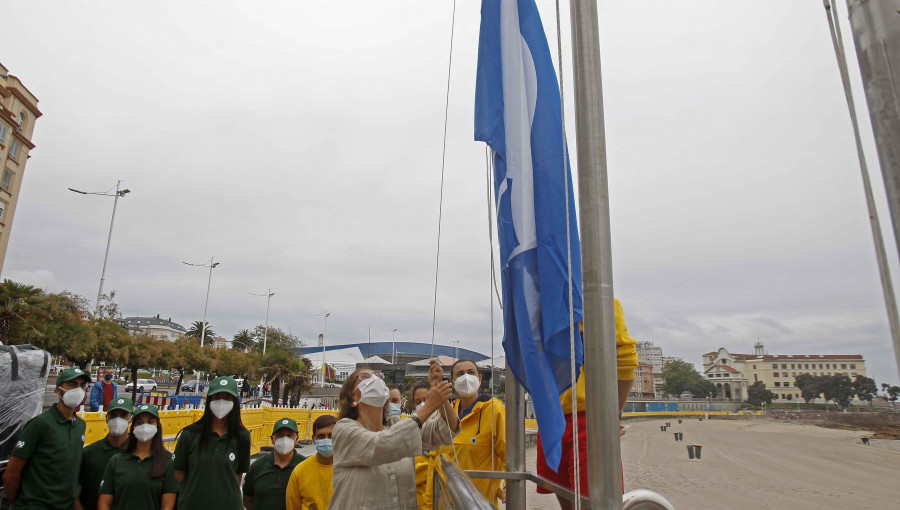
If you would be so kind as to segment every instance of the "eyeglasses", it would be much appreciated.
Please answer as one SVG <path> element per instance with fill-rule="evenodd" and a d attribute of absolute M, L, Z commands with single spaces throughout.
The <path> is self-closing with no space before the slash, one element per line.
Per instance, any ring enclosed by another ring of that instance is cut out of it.
<path fill-rule="evenodd" d="M 374 375 L 375 376 L 383 380 L 384 377 L 382 372 L 378 372 L 370 373 L 365 372 L 363 373 L 358 374 L 358 379 L 360 380 L 364 380 L 368 379 Z"/>

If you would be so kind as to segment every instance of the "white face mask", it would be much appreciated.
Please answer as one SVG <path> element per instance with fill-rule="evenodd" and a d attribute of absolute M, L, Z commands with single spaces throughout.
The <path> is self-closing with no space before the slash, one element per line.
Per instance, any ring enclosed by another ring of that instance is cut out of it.
<path fill-rule="evenodd" d="M 290 437 L 285 436 L 280 438 L 276 439 L 274 443 L 274 447 L 277 452 L 282 455 L 286 455 L 293 450 L 295 445 L 295 441 Z"/>
<path fill-rule="evenodd" d="M 150 440 L 154 437 L 157 432 L 157 426 L 149 423 L 144 423 L 146 424 L 139 425 L 134 428 L 134 434 L 139 442 L 146 442 Z"/>
<path fill-rule="evenodd" d="M 70 408 L 74 408 L 83 402 L 86 393 L 84 389 L 79 387 L 68 390 L 62 396 L 63 404 Z"/>
<path fill-rule="evenodd" d="M 478 378 L 471 374 L 463 374 L 454 381 L 454 388 L 459 395 L 463 397 L 468 397 L 476 394 L 480 385 Z"/>
<path fill-rule="evenodd" d="M 360 382 L 358 386 L 361 396 L 359 402 L 365 404 L 375 407 L 382 408 L 389 398 L 389 390 L 383 381 L 372 374 L 372 376 Z"/>
<path fill-rule="evenodd" d="M 402 409 L 400 404 L 394 403 L 390 403 L 389 406 L 389 410 L 388 417 L 400 416 L 401 414 Z"/>
<path fill-rule="evenodd" d="M 120 418 L 116 418 L 110 419 L 107 423 L 110 435 L 115 436 L 120 436 L 126 432 L 127 428 L 129 422 L 123 418 Z"/>
<path fill-rule="evenodd" d="M 209 404 L 210 409 L 216 418 L 222 419 L 230 413 L 233 408 L 234 404 L 231 400 L 223 400 L 215 400 Z"/>

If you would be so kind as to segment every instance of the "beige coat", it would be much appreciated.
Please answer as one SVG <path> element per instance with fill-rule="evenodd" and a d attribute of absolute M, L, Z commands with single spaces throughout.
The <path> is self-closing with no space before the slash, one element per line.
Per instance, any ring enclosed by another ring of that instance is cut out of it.
<path fill-rule="evenodd" d="M 338 421 L 333 432 L 334 454 L 333 483 L 334 492 L 329 505 L 329 510 L 417 510 L 414 457 L 424 450 L 436 449 L 453 441 L 448 425 L 440 420 L 427 420 L 421 431 L 414 419 L 404 419 L 395 425 L 378 432 L 369 431 L 355 420 L 345 418 Z"/>

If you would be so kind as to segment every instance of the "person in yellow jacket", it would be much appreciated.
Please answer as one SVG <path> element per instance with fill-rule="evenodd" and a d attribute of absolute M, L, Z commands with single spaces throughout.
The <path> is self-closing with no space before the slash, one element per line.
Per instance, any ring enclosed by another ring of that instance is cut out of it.
<path fill-rule="evenodd" d="M 337 420 L 333 415 L 322 415 L 313 422 L 313 434 L 316 444 L 317 453 L 297 465 L 290 477 L 286 491 L 286 510 L 327 510 L 333 492 L 332 479 L 333 454 L 332 433 Z"/>
<path fill-rule="evenodd" d="M 540 432 L 538 432 L 537 457 L 537 474 L 572 490 L 574 485 L 574 447 L 572 417 L 572 393 L 571 388 L 561 395 L 561 402 L 566 421 L 566 429 L 562 438 L 562 456 L 558 472 L 554 471 L 547 464 L 543 454 Z M 631 388 L 638 362 L 635 340 L 629 336 L 624 316 L 624 312 L 619 300 L 614 299 L 617 358 L 618 386 L 618 401 L 620 414 L 624 407 Z M 587 461 L 587 428 L 585 414 L 585 368 L 583 366 L 576 384 L 579 451 L 579 476 L 581 493 L 586 496 L 588 492 Z M 567 510 L 573 507 L 573 503 L 562 498 L 558 497 L 561 509 Z M 538 486 L 537 493 L 548 493 L 551 492 Z M 624 433 L 624 429 L 620 429 L 620 434 Z"/>
<path fill-rule="evenodd" d="M 452 404 L 460 420 L 460 433 L 455 437 L 453 446 L 444 446 L 438 451 L 438 455 L 445 454 L 456 461 L 461 470 L 504 471 L 506 454 L 505 427 L 505 408 L 500 400 L 479 394 L 482 381 L 482 376 L 473 360 L 460 359 L 450 368 L 454 389 L 460 398 Z M 501 480 L 487 479 L 472 479 L 473 483 L 489 503 L 499 507 L 498 499 L 505 500 L 505 490 Z M 433 487 L 434 471 L 433 464 L 429 469 L 425 501 L 429 506 L 434 493 Z M 434 508 L 442 508 L 439 504 Z"/>

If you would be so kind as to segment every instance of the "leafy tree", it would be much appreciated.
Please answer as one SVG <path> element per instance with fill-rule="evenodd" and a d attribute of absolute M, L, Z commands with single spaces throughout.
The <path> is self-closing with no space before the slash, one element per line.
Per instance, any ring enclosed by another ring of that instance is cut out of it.
<path fill-rule="evenodd" d="M 759 407 L 764 402 L 769 405 L 775 397 L 774 393 L 766 388 L 765 384 L 761 381 L 756 381 L 748 387 L 748 402 L 755 407 Z"/>
<path fill-rule="evenodd" d="M 890 401 L 893 407 L 895 407 L 895 403 L 900 397 L 900 386 L 893 386 L 883 383 L 882 386 L 883 390 L 888 397 L 888 401 Z"/>
<path fill-rule="evenodd" d="M 289 405 L 297 405 L 302 394 L 310 389 L 312 382 L 311 361 L 306 358 L 299 358 L 292 363 L 290 373 L 284 379 L 284 394 L 285 392 L 284 402 Z"/>
<path fill-rule="evenodd" d="M 217 376 L 240 376 L 249 373 L 255 365 L 256 357 L 256 353 L 249 353 L 228 349 L 217 351 L 217 359 L 215 371 Z"/>
<path fill-rule="evenodd" d="M 261 354 L 265 346 L 267 354 L 271 350 L 296 350 L 302 347 L 302 342 L 298 337 L 279 328 L 270 325 L 267 332 L 264 325 L 257 325 L 251 334 L 254 345 L 253 350 Z"/>
<path fill-rule="evenodd" d="M 212 361 L 209 357 L 210 353 L 208 349 L 202 349 L 194 339 L 185 337 L 177 340 L 170 345 L 174 345 L 174 353 L 167 364 L 171 369 L 178 372 L 178 379 L 176 389 L 176 394 L 179 394 L 184 377 L 187 370 L 202 371 L 209 371 L 212 367 Z"/>
<path fill-rule="evenodd" d="M 857 375 L 853 381 L 852 384 L 853 393 L 861 400 L 866 400 L 871 407 L 872 400 L 877 396 L 878 389 L 874 379 L 861 375 Z"/>
<path fill-rule="evenodd" d="M 850 401 L 853 395 L 853 391 L 852 382 L 849 377 L 843 374 L 838 374 L 822 377 L 822 388 L 825 399 L 833 401 L 843 409 L 849 406 Z"/>
<path fill-rule="evenodd" d="M 41 289 L 31 285 L 23 284 L 4 279 L 0 284 L 0 343 L 7 344 L 14 344 L 25 343 L 36 335 L 40 335 L 45 321 L 49 319 L 47 297 Z"/>
<path fill-rule="evenodd" d="M 272 349 L 260 358 L 259 366 L 257 370 L 258 374 L 265 376 L 270 383 L 273 402 L 277 402 L 281 395 L 281 388 L 282 380 L 290 377 L 292 373 L 297 369 L 295 362 L 299 359 L 293 352 L 282 349 Z"/>
<path fill-rule="evenodd" d="M 203 332 L 204 321 L 194 321 L 189 329 L 187 330 L 186 335 L 188 337 L 197 339 L 199 341 L 202 337 L 204 340 L 204 344 L 208 340 L 217 335 L 216 334 L 211 327 L 208 321 L 204 324 L 206 324 L 205 336 Z"/>
<path fill-rule="evenodd" d="M 239 345 L 241 350 L 253 350 L 255 343 L 255 341 L 251 332 L 247 329 L 243 329 L 234 335 L 233 338 L 232 348 L 235 349 L 235 344 Z"/>
<path fill-rule="evenodd" d="M 800 390 L 802 398 L 806 401 L 807 405 L 819 397 L 822 392 L 823 381 L 821 376 L 814 376 L 808 373 L 804 373 L 795 377 L 795 385 Z"/>
<path fill-rule="evenodd" d="M 112 290 L 110 293 L 101 295 L 99 301 L 99 306 L 95 313 L 95 318 L 98 319 L 114 320 L 121 319 L 123 316 L 115 300 L 116 292 Z"/>
<path fill-rule="evenodd" d="M 700 397 L 704 397 L 709 394 L 715 392 L 715 385 L 708 381 L 695 369 L 693 364 L 680 360 L 676 360 L 667 364 L 661 375 L 666 382 L 663 388 L 666 394 L 678 396 L 685 391 L 689 391 L 696 396 Z"/>
<path fill-rule="evenodd" d="M 136 402 L 138 371 L 140 368 L 149 367 L 154 361 L 158 361 L 160 356 L 160 340 L 145 334 L 139 335 L 125 335 L 117 340 L 120 342 L 114 348 L 115 357 L 111 360 L 131 371 L 132 387 L 132 399 Z"/>

